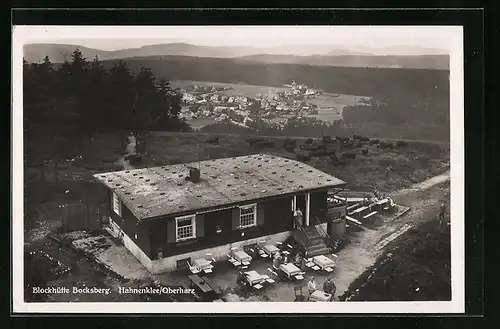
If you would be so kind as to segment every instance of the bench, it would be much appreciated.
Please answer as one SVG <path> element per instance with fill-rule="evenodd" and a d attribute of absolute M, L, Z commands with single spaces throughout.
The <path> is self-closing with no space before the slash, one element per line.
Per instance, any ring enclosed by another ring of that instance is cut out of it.
<path fill-rule="evenodd" d="M 351 222 L 358 225 L 362 225 L 362 223 L 355 219 L 349 216 L 346 216 L 347 221 Z"/>
<path fill-rule="evenodd" d="M 367 206 L 363 206 L 363 207 L 356 209 L 348 214 L 349 215 L 354 215 L 366 210 L 367 209 L 369 208 Z"/>
<path fill-rule="evenodd" d="M 358 207 L 360 205 L 361 204 L 357 203 L 352 205 L 348 207 L 347 206 L 347 211 L 349 211 L 354 208 Z"/>
<path fill-rule="evenodd" d="M 377 211 L 374 211 L 364 216 L 363 215 L 363 219 L 366 219 L 378 213 Z"/>

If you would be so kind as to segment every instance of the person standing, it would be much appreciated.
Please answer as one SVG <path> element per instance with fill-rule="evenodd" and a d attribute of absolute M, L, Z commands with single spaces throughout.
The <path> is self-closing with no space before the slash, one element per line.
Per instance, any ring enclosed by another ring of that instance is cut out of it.
<path fill-rule="evenodd" d="M 295 212 L 294 215 L 297 226 L 299 229 L 303 226 L 303 214 L 299 207 Z"/>
<path fill-rule="evenodd" d="M 445 217 L 446 211 L 446 205 L 443 201 L 440 207 L 439 219 L 441 224 L 443 223 Z"/>
<path fill-rule="evenodd" d="M 311 276 L 310 281 L 308 283 L 308 289 L 309 295 L 310 295 L 315 292 L 318 288 L 318 285 L 313 276 Z"/>

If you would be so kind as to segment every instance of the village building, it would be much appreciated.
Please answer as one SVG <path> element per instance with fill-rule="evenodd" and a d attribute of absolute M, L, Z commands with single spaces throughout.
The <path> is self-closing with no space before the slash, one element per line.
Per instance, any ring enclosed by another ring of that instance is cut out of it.
<path fill-rule="evenodd" d="M 333 229 L 333 221 L 345 216 L 345 207 L 340 207 L 333 215 L 327 204 L 328 192 L 334 190 L 338 193 L 345 187 L 345 182 L 298 161 L 265 154 L 252 155 L 157 167 L 96 174 L 95 176 L 109 191 L 110 227 L 130 251 L 151 273 L 161 273 L 183 268 L 188 261 L 203 257 L 208 251 L 218 260 L 224 260 L 232 247 L 239 247 L 265 240 L 270 243 L 281 241 L 294 234 L 300 243 L 300 233 L 307 235 L 306 227 L 314 231 L 318 225 L 326 232 Z M 302 232 L 295 229 L 294 212 L 300 208 L 304 216 Z M 316 246 L 316 251 L 325 253 L 324 246 Z"/>

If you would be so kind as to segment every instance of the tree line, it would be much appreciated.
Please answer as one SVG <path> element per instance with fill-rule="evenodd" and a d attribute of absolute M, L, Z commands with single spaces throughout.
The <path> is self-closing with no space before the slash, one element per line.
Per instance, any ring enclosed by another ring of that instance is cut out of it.
<path fill-rule="evenodd" d="M 181 95 L 164 79 L 157 79 L 149 68 L 142 67 L 138 73 L 132 73 L 125 62 L 119 61 L 109 68 L 105 68 L 102 61 L 97 57 L 90 61 L 84 58 L 80 50 L 76 48 L 70 60 L 56 66 L 46 56 L 41 63 L 23 63 L 23 99 L 25 154 L 27 163 L 42 164 L 47 161 L 53 161 L 55 166 L 62 160 L 77 156 L 80 150 L 97 135 L 107 133 L 127 134 L 133 132 L 137 134 L 157 129 L 177 131 L 188 130 L 189 126 L 178 117 L 181 107 Z"/>

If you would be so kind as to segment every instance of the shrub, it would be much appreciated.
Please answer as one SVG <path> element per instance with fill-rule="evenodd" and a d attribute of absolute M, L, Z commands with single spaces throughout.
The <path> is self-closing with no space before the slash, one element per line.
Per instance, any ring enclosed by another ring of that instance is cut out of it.
<path fill-rule="evenodd" d="M 371 139 L 369 143 L 371 144 L 369 145 L 379 144 L 379 139 Z"/>
<path fill-rule="evenodd" d="M 316 151 L 311 151 L 310 154 L 311 157 L 320 157 L 325 156 L 327 155 L 325 151 L 323 150 L 314 150 Z"/>
<path fill-rule="evenodd" d="M 206 141 L 208 143 L 215 144 L 219 144 L 220 136 L 210 136 L 212 137 L 208 137 Z"/>
<path fill-rule="evenodd" d="M 385 141 L 380 141 L 378 145 L 380 147 L 378 148 L 389 149 L 393 149 L 394 145 L 393 143 Z"/>
<path fill-rule="evenodd" d="M 287 137 L 284 141 L 284 144 L 285 148 L 291 146 L 293 148 L 297 147 L 296 146 L 296 141 L 288 138 Z"/>
<path fill-rule="evenodd" d="M 303 142 L 307 144 L 312 144 L 314 140 L 312 139 L 314 138 L 308 138 Z"/>
<path fill-rule="evenodd" d="M 328 144 L 328 143 L 332 143 L 333 141 L 333 140 L 331 136 L 323 136 L 322 139 L 323 143 Z"/>
<path fill-rule="evenodd" d="M 354 134 L 353 137 L 353 139 L 361 141 L 369 141 L 371 140 L 367 137 L 359 135 Z"/>
<path fill-rule="evenodd" d="M 338 141 L 345 142 L 350 141 L 350 138 L 348 137 L 336 136 L 336 138 Z"/>
<path fill-rule="evenodd" d="M 296 158 L 298 161 L 305 162 L 309 161 L 311 158 L 309 154 L 299 153 L 300 154 L 296 154 Z"/>
<path fill-rule="evenodd" d="M 356 157 L 356 153 L 354 152 L 346 152 L 342 153 L 342 158 L 347 159 L 355 159 Z"/>
<path fill-rule="evenodd" d="M 397 141 L 396 143 L 396 147 L 406 147 L 408 146 L 408 142 L 404 141 Z"/>
<path fill-rule="evenodd" d="M 368 153 L 368 149 L 364 148 L 366 149 L 362 149 L 361 151 L 363 155 L 367 155 Z"/>

